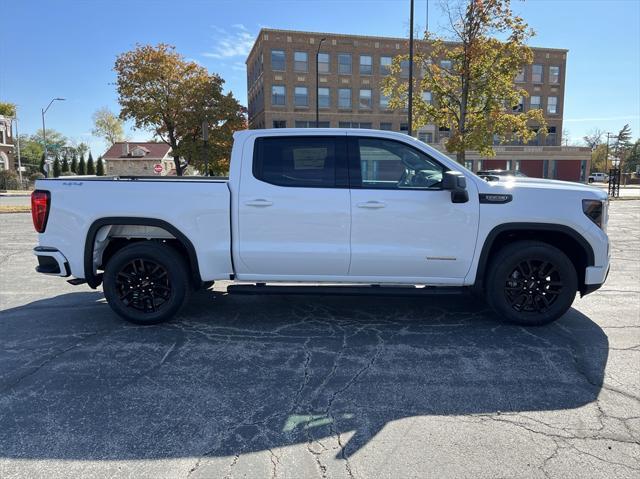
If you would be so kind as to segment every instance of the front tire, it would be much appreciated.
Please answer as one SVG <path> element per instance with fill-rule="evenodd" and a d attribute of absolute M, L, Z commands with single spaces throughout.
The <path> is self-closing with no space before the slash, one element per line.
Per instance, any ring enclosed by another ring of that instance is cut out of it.
<path fill-rule="evenodd" d="M 172 248 L 166 244 L 149 241 L 143 241 L 126 246 L 113 255 L 105 267 L 103 287 L 105 296 L 113 311 L 129 322 L 146 325 L 156 324 L 170 320 L 178 311 L 186 300 L 190 287 L 187 267 L 180 255 Z"/>
<path fill-rule="evenodd" d="M 493 260 L 487 277 L 485 294 L 488 303 L 494 310 L 506 319 L 519 325 L 536 326 L 547 324 L 561 317 L 571 306 L 578 288 L 578 283 L 576 271 L 570 259 L 560 250 L 546 243 L 535 241 L 519 241 L 508 245 L 498 252 Z"/>

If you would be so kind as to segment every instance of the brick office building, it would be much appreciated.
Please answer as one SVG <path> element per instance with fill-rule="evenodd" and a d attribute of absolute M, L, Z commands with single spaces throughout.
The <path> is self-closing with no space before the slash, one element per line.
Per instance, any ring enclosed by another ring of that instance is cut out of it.
<path fill-rule="evenodd" d="M 369 128 L 407 132 L 407 110 L 390 110 L 387 106 L 388 99 L 381 92 L 382 82 L 395 55 L 408 53 L 408 39 L 262 29 L 259 34 L 246 61 L 247 68 L 249 128 L 314 127 L 316 103 L 319 99 L 320 127 Z M 514 81 L 530 94 L 513 109 L 523 111 L 533 108 L 542 108 L 549 132 L 545 135 L 539 135 L 527 145 L 517 144 L 496 146 L 496 157 L 483 158 L 469 151 L 466 167 L 475 171 L 492 168 L 519 169 L 527 175 L 581 181 L 585 181 L 589 170 L 590 150 L 582 148 L 560 146 L 563 118 L 565 71 L 567 50 L 534 48 L 534 62 L 522 71 Z M 418 138 L 444 151 L 443 144 L 450 132 L 446 127 L 427 125 L 415 133 Z M 318 95 L 316 95 L 316 52 L 323 37 L 318 62 Z M 416 41 L 417 52 L 426 47 L 422 41 Z M 424 93 L 425 100 L 431 101 L 431 94 Z M 408 64 L 403 70 L 408 78 Z"/>

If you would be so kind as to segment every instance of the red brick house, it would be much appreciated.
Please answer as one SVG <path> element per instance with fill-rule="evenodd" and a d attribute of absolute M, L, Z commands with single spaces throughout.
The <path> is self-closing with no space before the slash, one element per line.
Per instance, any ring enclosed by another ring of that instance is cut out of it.
<path fill-rule="evenodd" d="M 171 154 L 171 147 L 165 143 L 157 142 L 118 142 L 113 145 L 104 153 L 102 157 L 105 164 L 105 175 L 157 176 L 175 175 L 175 169 L 174 160 Z M 156 165 L 160 165 L 162 169 L 160 173 L 155 172 Z"/>

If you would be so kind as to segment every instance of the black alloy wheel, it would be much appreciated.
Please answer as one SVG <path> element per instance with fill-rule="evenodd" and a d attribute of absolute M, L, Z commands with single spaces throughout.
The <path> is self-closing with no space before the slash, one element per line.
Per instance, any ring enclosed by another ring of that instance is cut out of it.
<path fill-rule="evenodd" d="M 548 310 L 561 294 L 563 287 L 562 279 L 556 266 L 547 261 L 525 260 L 520 262 L 506 278 L 504 289 L 507 299 L 514 310 L 520 312 L 544 312 Z"/>
<path fill-rule="evenodd" d="M 569 258 L 559 249 L 549 244 L 538 241 L 516 241 L 505 246 L 492 257 L 485 279 L 485 296 L 490 306 L 503 318 L 520 325 L 535 326 L 547 324 L 559 318 L 570 308 L 578 289 L 578 281 L 575 267 Z"/>
<path fill-rule="evenodd" d="M 138 324 L 155 324 L 169 320 L 177 313 L 187 298 L 190 290 L 190 284 L 187 263 L 175 249 L 165 243 L 150 240 L 133 243 L 117 251 L 109 260 L 105 267 L 104 278 L 104 294 L 111 308 L 120 316 L 128 321 Z"/>

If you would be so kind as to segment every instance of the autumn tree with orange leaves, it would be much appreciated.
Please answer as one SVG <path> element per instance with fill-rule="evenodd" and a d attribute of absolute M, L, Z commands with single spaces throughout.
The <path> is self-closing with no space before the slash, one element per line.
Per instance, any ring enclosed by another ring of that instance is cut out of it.
<path fill-rule="evenodd" d="M 117 74 L 117 90 L 121 107 L 120 118 L 133 121 L 136 128 L 150 130 L 157 137 L 171 146 L 177 175 L 182 176 L 185 166 L 181 159 L 201 170 L 205 152 L 202 148 L 202 124 L 206 121 L 209 126 L 210 147 L 207 151 L 213 171 L 218 171 L 224 167 L 224 161 L 228 159 L 233 132 L 246 127 L 246 111 L 230 93 L 223 94 L 224 79 L 192 61 L 188 61 L 175 51 L 175 47 L 165 44 L 153 45 L 139 45 L 133 50 L 117 56 L 114 69 Z"/>
<path fill-rule="evenodd" d="M 509 0 L 461 0 L 442 3 L 449 23 L 450 34 L 448 38 L 433 37 L 427 34 L 421 48 L 414 57 L 415 66 L 414 71 L 423 72 L 422 78 L 414 79 L 413 120 L 416 129 L 428 124 L 450 128 L 451 134 L 445 145 L 448 151 L 456 153 L 457 161 L 464 164 L 466 150 L 476 150 L 486 157 L 495 155 L 492 147 L 495 134 L 502 141 L 519 137 L 524 143 L 535 137 L 536 132 L 531 129 L 532 125 L 541 133 L 546 133 L 546 123 L 540 108 L 520 113 L 516 107 L 528 93 L 513 82 L 519 71 L 533 62 L 533 52 L 525 43 L 534 33 L 523 19 L 512 12 Z M 395 58 L 391 68 L 392 73 L 383 84 L 383 92 L 390 97 L 388 105 L 392 108 L 406 108 L 408 95 L 408 80 L 402 76 L 401 60 L 408 60 L 406 55 Z M 421 92 L 431 92 L 432 99 L 423 99 Z"/>

